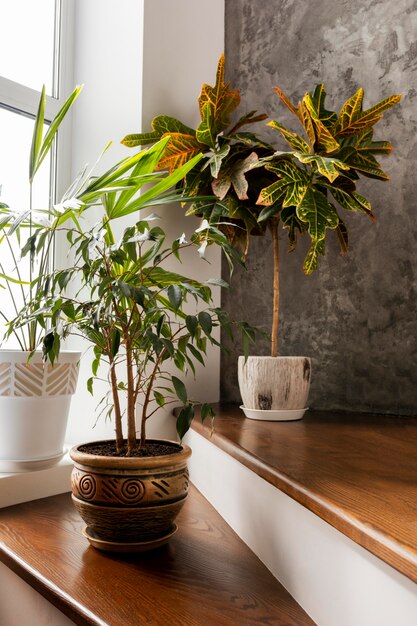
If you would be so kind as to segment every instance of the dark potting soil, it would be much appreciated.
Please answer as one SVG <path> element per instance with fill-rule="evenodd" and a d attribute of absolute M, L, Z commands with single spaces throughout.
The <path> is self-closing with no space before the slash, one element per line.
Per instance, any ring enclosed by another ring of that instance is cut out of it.
<path fill-rule="evenodd" d="M 171 444 L 151 441 L 147 441 L 142 448 L 139 448 L 139 441 L 136 449 L 132 451 L 129 457 L 147 457 L 162 456 L 180 452 L 183 448 L 177 444 Z M 102 442 L 95 442 L 79 446 L 79 452 L 101 456 L 120 457 L 127 457 L 127 448 L 118 453 L 116 450 L 116 445 L 114 441 L 106 441 Z"/>

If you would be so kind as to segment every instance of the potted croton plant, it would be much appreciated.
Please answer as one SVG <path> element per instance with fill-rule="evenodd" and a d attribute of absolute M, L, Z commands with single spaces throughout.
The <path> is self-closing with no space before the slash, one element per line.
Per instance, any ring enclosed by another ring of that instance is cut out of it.
<path fill-rule="evenodd" d="M 87 384 L 92 394 L 95 377 L 106 378 L 109 384 L 108 394 L 101 400 L 101 412 L 114 419 L 115 439 L 76 446 L 70 453 L 75 465 L 72 477 L 73 501 L 86 523 L 85 535 L 93 546 L 108 551 L 128 551 L 155 548 L 169 539 L 176 530 L 174 520 L 184 503 L 188 488 L 187 460 L 192 452 L 187 445 L 171 441 L 148 439 L 147 423 L 157 411 L 175 401 L 182 404 L 177 420 L 177 429 L 180 441 L 188 429 L 194 416 L 194 402 L 189 398 L 182 378 L 189 371 L 194 372 L 196 363 L 204 364 L 207 343 L 219 345 L 212 332 L 219 325 L 232 332 L 232 325 L 226 313 L 212 305 L 210 284 L 224 284 L 216 279 L 202 283 L 169 269 L 167 265 L 187 248 L 194 248 L 197 260 L 208 243 L 217 243 L 234 259 L 238 260 L 236 253 L 219 230 L 204 224 L 187 240 L 184 234 L 167 244 L 165 234 L 153 215 L 142 220 L 137 218 L 137 209 L 165 202 L 174 197 L 185 198 L 176 192 L 167 197 L 166 191 L 196 165 L 200 155 L 169 176 L 158 174 L 152 187 L 140 196 L 133 198 L 138 181 L 152 180 L 149 176 L 169 141 L 169 136 L 136 156 L 130 179 L 131 189 L 122 186 L 112 172 L 87 182 L 83 189 L 75 191 L 75 196 L 86 204 L 72 212 L 71 227 L 66 220 L 63 227 L 72 250 L 73 262 L 69 267 L 52 272 L 48 277 L 49 293 L 38 302 L 44 313 L 48 312 L 52 326 L 44 341 L 45 356 L 49 355 L 57 338 L 73 334 L 83 336 L 93 349 L 92 375 Z M 92 200 L 96 203 L 98 189 L 102 190 L 99 199 L 103 215 L 91 230 L 81 226 L 80 218 Z M 120 217 L 133 217 L 118 239 L 114 233 Z M 214 417 L 211 405 L 202 404 L 200 418 Z M 27 322 L 23 311 L 21 320 Z"/>
<path fill-rule="evenodd" d="M 223 230 L 232 245 L 237 246 L 246 241 L 242 251 L 246 255 L 250 235 L 272 234 L 274 269 L 273 300 L 273 317 L 270 357 L 240 357 L 238 368 L 240 390 L 246 415 L 255 419 L 300 419 L 306 410 L 311 376 L 311 361 L 309 357 L 278 357 L 279 288 L 279 226 L 286 230 L 290 251 L 295 249 L 298 235 L 309 235 L 311 243 L 303 268 L 308 276 L 317 268 L 319 256 L 325 253 L 325 239 L 328 228 L 336 232 L 343 255 L 348 250 L 348 231 L 339 211 L 360 212 L 375 220 L 369 200 L 357 192 L 356 185 L 361 176 L 383 181 L 388 179 L 375 157 L 389 154 L 393 148 L 388 141 L 373 141 L 373 126 L 382 118 L 385 111 L 399 102 L 401 96 L 392 96 L 367 109 L 363 107 L 364 92 L 362 88 L 346 101 L 338 114 L 325 108 L 325 85 L 319 85 L 295 106 L 277 86 L 273 89 L 302 126 L 303 137 L 273 120 L 267 124 L 277 130 L 289 146 L 289 150 L 279 151 L 253 134 L 241 130 L 243 125 L 266 118 L 250 112 L 229 129 L 231 116 L 239 104 L 239 94 L 224 81 L 224 56 L 219 62 L 215 86 L 203 85 L 199 100 L 202 121 L 195 131 L 167 115 L 154 118 L 151 133 L 128 135 L 123 142 L 128 146 L 147 144 L 172 133 L 167 151 L 157 167 L 170 167 L 173 172 L 179 164 L 202 150 L 204 159 L 182 180 L 189 193 L 214 193 L 214 202 L 196 200 L 187 213 L 201 215 Z"/>
<path fill-rule="evenodd" d="M 78 86 L 63 105 L 44 133 L 45 87 L 42 91 L 34 126 L 29 165 L 28 210 L 0 203 L 0 283 L 4 305 L 0 311 L 0 316 L 5 332 L 0 351 L 0 471 L 21 471 L 44 468 L 57 463 L 63 456 L 63 446 L 71 398 L 77 385 L 79 352 L 62 350 L 58 361 L 54 345 L 51 350 L 49 363 L 45 365 L 39 345 L 45 332 L 45 320 L 41 313 L 26 324 L 16 327 L 12 320 L 21 306 L 26 305 L 29 312 L 34 312 L 39 295 L 48 290 L 45 275 L 49 270 L 55 242 L 55 226 L 60 218 L 54 208 L 44 207 L 40 210 L 33 207 L 33 184 L 37 173 L 53 145 L 58 129 L 81 90 Z M 50 223 L 49 231 L 40 231 L 39 226 L 46 222 Z M 10 349 L 11 343 L 16 349 Z"/>

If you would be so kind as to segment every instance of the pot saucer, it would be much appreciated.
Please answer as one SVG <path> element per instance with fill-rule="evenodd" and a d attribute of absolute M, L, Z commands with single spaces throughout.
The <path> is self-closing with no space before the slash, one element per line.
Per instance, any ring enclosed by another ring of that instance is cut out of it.
<path fill-rule="evenodd" d="M 247 418 L 256 420 L 269 421 L 293 421 L 302 419 L 303 415 L 308 409 L 308 407 L 301 409 L 293 409 L 271 410 L 249 409 L 241 405 L 240 408 L 244 413 Z"/>
<path fill-rule="evenodd" d="M 134 542 L 122 542 L 105 540 L 97 538 L 88 525 L 82 530 L 82 534 L 87 538 L 91 545 L 97 549 L 108 552 L 128 553 L 143 552 L 159 548 L 168 542 L 177 531 L 177 525 L 173 524 L 168 533 L 156 539 L 150 541 Z"/>
<path fill-rule="evenodd" d="M 69 450 L 65 448 L 61 453 L 39 459 L 13 460 L 4 459 L 0 460 L 0 473 L 21 473 L 31 471 L 36 471 L 46 469 L 55 465 L 60 462 Z"/>

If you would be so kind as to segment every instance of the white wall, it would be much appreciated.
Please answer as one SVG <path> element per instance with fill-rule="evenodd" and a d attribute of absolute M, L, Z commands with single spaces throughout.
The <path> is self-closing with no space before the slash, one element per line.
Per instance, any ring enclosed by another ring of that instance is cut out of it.
<path fill-rule="evenodd" d="M 171 114 L 192 125 L 198 123 L 197 99 L 203 82 L 214 82 L 217 63 L 224 46 L 224 0 L 118 0 L 75 0 L 75 47 L 74 84 L 85 83 L 84 90 L 74 107 L 73 126 L 72 173 L 73 177 L 85 163 L 93 163 L 110 138 L 115 142 L 103 161 L 103 167 L 127 155 L 130 151 L 119 143 L 126 134 L 148 129 L 154 116 L 161 113 Z M 113 426 L 101 420 L 91 429 L 95 421 L 95 407 L 101 395 L 97 385 L 97 398 L 92 398 L 85 389 L 85 381 L 90 375 L 88 357 L 83 361 L 77 394 L 73 401 L 67 437 L 70 442 L 113 436 Z M 198 381 L 187 380 L 191 398 L 215 401 L 219 398 L 219 352 L 215 350 L 209 352 L 206 369 L 200 368 Z M 192 269 L 192 275 L 203 280 L 220 275 L 220 255 L 218 250 L 210 250 L 210 265 L 200 260 L 196 269 L 196 257 L 189 255 L 180 269 L 185 274 Z M 179 207 L 157 210 L 164 219 L 163 227 L 174 238 L 184 232 L 191 233 L 198 222 L 190 218 L 184 218 Z M 173 418 L 166 411 L 148 430 L 151 435 L 174 436 Z M 77 341 L 71 340 L 71 348 L 78 348 Z M 219 304 L 219 293 L 215 294 L 215 303 Z"/>

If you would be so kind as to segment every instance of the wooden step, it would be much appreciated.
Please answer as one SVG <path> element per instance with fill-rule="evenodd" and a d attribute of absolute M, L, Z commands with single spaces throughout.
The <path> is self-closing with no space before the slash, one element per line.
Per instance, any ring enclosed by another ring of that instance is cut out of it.
<path fill-rule="evenodd" d="M 190 495 L 178 519 L 179 530 L 167 545 L 153 552 L 131 556 L 108 555 L 91 548 L 81 534 L 83 523 L 73 507 L 68 493 L 2 509 L 0 513 L 0 560 L 78 625 L 139 626 L 143 624 L 167 626 L 254 626 L 258 624 L 289 626 L 310 625 L 314 623 L 289 594 L 195 488 L 191 488 Z"/>
<path fill-rule="evenodd" d="M 236 405 L 217 405 L 214 433 L 210 424 L 194 420 L 193 429 L 213 444 L 226 452 L 262 478 L 330 524 L 339 531 L 413 581 L 417 583 L 417 417 L 399 417 L 367 414 L 308 411 L 302 420 L 297 422 L 278 422 L 256 421 L 245 418 L 241 410 Z"/>

